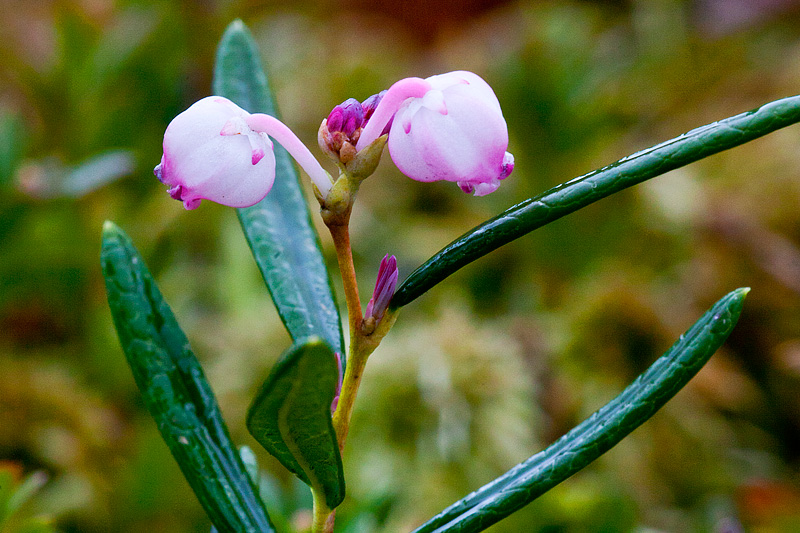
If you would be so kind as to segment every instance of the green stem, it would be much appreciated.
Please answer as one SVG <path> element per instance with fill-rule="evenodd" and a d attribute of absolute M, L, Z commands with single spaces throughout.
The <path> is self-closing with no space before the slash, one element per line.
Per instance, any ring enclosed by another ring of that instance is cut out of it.
<path fill-rule="evenodd" d="M 340 453 L 343 452 L 357 395 L 368 357 L 375 350 L 394 323 L 397 316 L 397 310 L 389 310 L 377 324 L 371 323 L 369 328 L 364 328 L 364 321 L 352 254 L 349 231 L 349 222 L 353 204 L 361 179 L 352 177 L 340 164 L 342 173 L 328 195 L 323 200 L 320 195 L 322 217 L 330 232 L 334 243 L 338 264 L 342 277 L 349 322 L 350 342 L 345 373 L 342 383 L 337 407 L 332 420 Z M 335 519 L 335 512 L 328 509 L 326 503 L 314 490 L 314 512 L 313 533 L 332 533 Z"/>
<path fill-rule="evenodd" d="M 313 512 L 312 533 L 334 533 L 335 510 L 328 508 L 323 491 L 312 489 L 313 501 Z"/>
<path fill-rule="evenodd" d="M 333 426 L 336 431 L 340 453 L 343 451 L 349 429 L 350 419 L 352 415 L 357 394 L 366 364 L 367 359 L 367 355 L 357 354 L 351 349 L 339 399 L 338 406 L 333 418 Z"/>
<path fill-rule="evenodd" d="M 345 374 L 337 408 L 333 418 L 333 426 L 336 431 L 340 452 L 343 450 L 349 428 L 349 424 L 357 393 L 369 353 L 364 353 L 361 327 L 363 316 L 353 261 L 349 233 L 349 210 L 343 224 L 330 224 L 329 228 L 336 249 L 338 262 L 342 278 L 348 314 L 350 337 L 350 345 Z"/>

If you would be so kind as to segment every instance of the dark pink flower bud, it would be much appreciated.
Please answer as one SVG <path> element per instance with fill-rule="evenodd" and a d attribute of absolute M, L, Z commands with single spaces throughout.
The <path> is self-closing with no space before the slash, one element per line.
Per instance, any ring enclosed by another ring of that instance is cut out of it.
<path fill-rule="evenodd" d="M 348 138 L 352 137 L 356 130 L 362 127 L 364 119 L 364 111 L 360 102 L 352 98 L 348 98 L 345 102 L 334 107 L 327 119 L 327 126 L 330 133 L 341 132 Z"/>
<path fill-rule="evenodd" d="M 363 123 L 365 127 L 378 105 L 388 90 L 384 90 L 376 94 L 371 96 L 365 100 L 362 104 L 364 111 L 364 118 Z M 389 134 L 392 122 L 391 118 L 384 128 L 380 135 Z"/>
<path fill-rule="evenodd" d="M 390 256 L 387 254 L 381 262 L 373 295 L 367 306 L 365 314 L 365 319 L 374 318 L 377 323 L 383 317 L 394 294 L 398 279 L 399 273 L 395 256 Z"/>
<path fill-rule="evenodd" d="M 384 95 L 386 94 L 387 90 L 383 90 L 383 91 L 371 96 L 365 100 L 361 104 L 364 112 L 364 116 L 363 120 L 365 124 L 371 117 Z"/>

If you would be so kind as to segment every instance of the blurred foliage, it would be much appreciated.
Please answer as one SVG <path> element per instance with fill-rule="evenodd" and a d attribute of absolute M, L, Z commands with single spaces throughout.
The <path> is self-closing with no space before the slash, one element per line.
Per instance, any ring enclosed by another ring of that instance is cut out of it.
<path fill-rule="evenodd" d="M 464 196 L 454 185 L 412 183 L 386 162 L 363 187 L 353 218 L 354 251 L 362 287 L 370 288 L 384 253 L 396 253 L 403 275 L 470 227 L 537 192 L 695 127 L 800 91 L 800 13 L 794 0 L 467 1 L 425 2 L 258 2 L 246 0 L 5 0 L 0 31 L 0 443 L 0 458 L 13 464 L 18 479 L 42 470 L 50 480 L 32 499 L 33 515 L 47 514 L 59 531 L 208 531 L 208 522 L 144 409 L 113 331 L 98 264 L 101 221 L 112 218 L 128 232 L 144 255 L 206 368 L 236 441 L 258 449 L 243 427 L 247 404 L 288 342 L 231 210 L 208 203 L 187 214 L 152 176 L 164 128 L 172 117 L 209 91 L 215 45 L 229 20 L 242 16 L 261 45 L 285 121 L 312 145 L 321 119 L 345 97 L 365 98 L 402 77 L 465 69 L 481 73 L 496 90 L 508 122 L 517 169 L 496 194 L 481 199 Z M 737 286 L 753 287 L 743 316 L 725 348 L 663 411 L 605 457 L 491 531 L 797 531 L 800 524 L 800 135 L 795 126 L 616 195 L 512 243 L 458 273 L 407 308 L 369 366 L 345 460 L 349 493 L 338 519 L 342 532 L 405 531 L 542 448 L 615 395 L 720 295 Z M 308 519 L 308 496 L 275 460 L 260 454 L 264 495 L 276 524 L 300 529 Z M 330 266 L 336 268 L 328 236 L 322 235 Z"/>
<path fill-rule="evenodd" d="M 24 533 L 50 533 L 55 531 L 49 519 L 42 517 L 27 517 L 22 514 L 30 500 L 34 497 L 36 493 L 47 481 L 47 475 L 41 471 L 34 472 L 21 479 L 21 466 L 13 463 L 1 463 L 0 468 L 0 529 L 11 532 Z"/>

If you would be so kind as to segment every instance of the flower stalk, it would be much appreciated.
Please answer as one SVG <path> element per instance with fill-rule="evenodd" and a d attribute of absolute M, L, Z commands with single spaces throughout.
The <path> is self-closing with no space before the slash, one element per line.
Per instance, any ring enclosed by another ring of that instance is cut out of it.
<path fill-rule="evenodd" d="M 377 347 L 396 320 L 397 310 L 385 310 L 397 281 L 396 264 L 393 257 L 390 266 L 383 264 L 389 261 L 388 256 L 382 263 L 375 293 L 368 308 L 369 316 L 365 319 L 362 310 L 350 242 L 349 223 L 356 194 L 362 178 L 352 176 L 344 169 L 326 198 L 320 200 L 322 217 L 330 232 L 336 252 L 338 264 L 342 278 L 348 316 L 350 343 L 346 369 L 333 418 L 333 425 L 336 432 L 339 448 L 343 451 L 358 390 L 368 357 Z"/>

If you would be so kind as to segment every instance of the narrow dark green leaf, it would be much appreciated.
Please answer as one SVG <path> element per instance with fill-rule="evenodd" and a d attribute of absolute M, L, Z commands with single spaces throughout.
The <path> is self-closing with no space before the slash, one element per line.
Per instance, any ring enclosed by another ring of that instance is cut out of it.
<path fill-rule="evenodd" d="M 583 468 L 614 446 L 635 429 L 646 421 L 682 388 L 702 367 L 730 334 L 741 313 L 744 299 L 749 289 L 737 289 L 721 299 L 694 324 L 670 349 L 618 396 L 552 445 L 510 470 L 505 474 L 452 505 L 417 529 L 413 533 L 469 533 L 481 531 L 518 510 Z"/>
<path fill-rule="evenodd" d="M 333 351 L 324 340 L 317 336 L 298 341 L 283 354 L 256 396 L 248 412 L 247 427 L 257 441 L 300 479 L 325 495 L 328 507 L 334 508 L 340 504 L 345 494 L 345 484 L 342 464 L 336 437 L 331 418 L 331 406 L 338 380 L 338 370 Z"/>
<path fill-rule="evenodd" d="M 238 454 L 231 441 L 214 395 L 188 342 L 140 256 L 127 235 L 113 223 L 107 222 L 103 230 L 101 261 L 112 315 L 124 351 L 146 406 L 155 420 L 162 436 L 212 522 L 220 532 L 274 532 L 266 511 L 256 494 Z"/>
<path fill-rule="evenodd" d="M 698 128 L 673 139 L 624 158 L 610 165 L 552 188 L 511 208 L 471 230 L 448 245 L 414 271 L 399 287 L 391 303 L 394 308 L 406 305 L 464 266 L 498 248 L 568 214 L 619 191 L 711 155 L 734 147 L 800 121 L 800 96 L 794 96 L 769 103 L 755 110 Z"/>
<path fill-rule="evenodd" d="M 345 353 L 340 318 L 321 250 L 318 236 L 312 226 L 307 202 L 302 192 L 297 171 L 288 153 L 275 142 L 276 178 L 273 188 L 264 200 L 254 206 L 238 210 L 239 218 L 247 239 L 283 322 L 294 340 L 313 335 L 322 336 L 338 353 Z M 218 49 L 213 86 L 215 94 L 228 98 L 250 112 L 259 112 L 278 116 L 256 46 L 250 33 L 241 21 L 235 21 L 228 28 L 222 38 Z"/>

